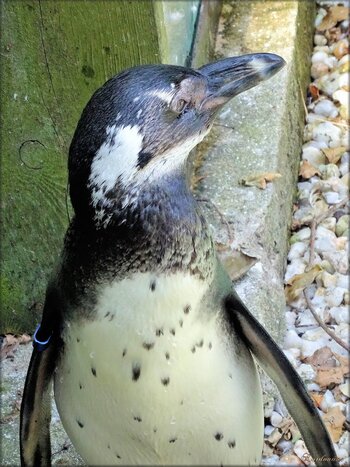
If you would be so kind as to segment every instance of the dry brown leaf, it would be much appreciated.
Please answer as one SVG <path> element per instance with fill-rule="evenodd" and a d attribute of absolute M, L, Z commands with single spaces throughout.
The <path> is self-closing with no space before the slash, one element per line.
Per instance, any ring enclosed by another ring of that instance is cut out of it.
<path fill-rule="evenodd" d="M 333 27 L 339 22 L 344 20 L 348 18 L 349 14 L 349 8 L 344 6 L 335 6 L 330 8 L 328 12 L 320 24 L 317 28 L 318 31 L 324 31 Z"/>
<path fill-rule="evenodd" d="M 331 368 L 337 366 L 337 362 L 331 349 L 327 346 L 325 346 L 315 351 L 311 356 L 304 359 L 305 362 L 312 365 L 316 369 L 320 367 L 324 369 Z"/>
<path fill-rule="evenodd" d="M 335 358 L 337 359 L 343 371 L 343 374 L 346 375 L 350 372 L 350 365 L 349 356 L 343 356 L 339 354 L 335 353 L 334 354 Z"/>
<path fill-rule="evenodd" d="M 24 334 L 20 336 L 19 335 L 18 340 L 20 345 L 24 345 L 30 342 L 31 342 L 32 338 L 28 334 Z"/>
<path fill-rule="evenodd" d="M 312 165 L 309 161 L 305 160 L 303 160 L 300 165 L 299 175 L 305 179 L 308 179 L 315 175 L 315 174 L 320 175 L 320 174 L 319 170 Z"/>
<path fill-rule="evenodd" d="M 243 276 L 247 271 L 257 263 L 258 259 L 257 257 L 250 256 L 240 250 L 236 249 L 235 250 L 226 245 L 220 244 L 216 244 L 216 249 L 219 257 L 221 261 L 229 275 L 232 280 L 236 280 Z"/>
<path fill-rule="evenodd" d="M 282 177 L 282 175 L 278 173 L 266 172 L 268 173 L 263 173 L 250 176 L 245 178 L 241 180 L 241 183 L 246 186 L 255 186 L 261 189 L 265 189 L 267 185 L 268 182 L 273 182 L 273 181 Z"/>
<path fill-rule="evenodd" d="M 309 91 L 311 95 L 313 101 L 318 99 L 320 95 L 320 93 L 319 88 L 314 84 L 312 82 L 309 86 Z"/>
<path fill-rule="evenodd" d="M 342 430 L 344 422 L 345 422 L 346 418 L 339 407 L 340 406 L 336 406 L 331 408 L 326 414 L 322 414 L 323 421 L 333 441 L 334 442 L 338 442 L 342 434 Z"/>
<path fill-rule="evenodd" d="M 339 41 L 342 37 L 342 32 L 340 27 L 334 27 L 330 29 L 325 31 L 325 34 L 324 34 L 329 44 L 331 44 Z"/>
<path fill-rule="evenodd" d="M 340 384 L 344 382 L 344 374 L 342 369 L 339 365 L 339 367 L 327 368 L 318 368 L 317 370 L 317 374 L 315 380 L 315 381 L 321 388 L 325 388 L 332 384 Z"/>
<path fill-rule="evenodd" d="M 313 401 L 316 406 L 316 407 L 320 407 L 320 405 L 322 401 L 324 396 L 322 394 L 314 393 L 310 393 L 310 395 Z"/>
<path fill-rule="evenodd" d="M 325 155 L 328 160 L 329 163 L 336 164 L 340 159 L 346 150 L 346 147 L 339 147 L 335 148 L 323 148 L 322 151 Z"/>
<path fill-rule="evenodd" d="M 301 292 L 307 287 L 313 283 L 315 279 L 322 270 L 322 267 L 317 264 L 311 268 L 311 269 L 304 273 L 295 275 L 288 281 L 285 288 L 285 292 L 286 298 L 288 303 L 296 299 Z"/>
<path fill-rule="evenodd" d="M 19 345 L 19 341 L 18 340 L 15 336 L 11 334 L 7 334 L 4 338 L 2 344 L 0 352 L 0 359 L 3 359 L 13 357 L 13 355 L 16 349 Z"/>

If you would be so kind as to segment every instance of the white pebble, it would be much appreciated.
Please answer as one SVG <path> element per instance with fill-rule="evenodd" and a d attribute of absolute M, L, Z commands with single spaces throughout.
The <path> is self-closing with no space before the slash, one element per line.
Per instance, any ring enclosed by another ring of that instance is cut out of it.
<path fill-rule="evenodd" d="M 298 335 L 295 330 L 289 329 L 291 330 L 288 330 L 285 336 L 284 343 L 284 348 L 287 349 L 300 349 L 302 345 L 302 340 Z"/>
<path fill-rule="evenodd" d="M 288 260 L 291 261 L 295 259 L 299 258 L 303 256 L 308 246 L 305 242 L 297 242 L 292 245 L 288 254 Z"/>
<path fill-rule="evenodd" d="M 283 417 L 278 413 L 279 412 L 273 411 L 271 415 L 270 419 L 272 426 L 276 427 L 280 427 L 283 421 Z"/>
<path fill-rule="evenodd" d="M 282 438 L 277 444 L 277 447 L 284 453 L 288 452 L 289 451 L 293 448 L 293 443 L 290 441 L 286 440 Z"/>
<path fill-rule="evenodd" d="M 266 425 L 264 429 L 264 434 L 267 438 L 268 437 L 271 435 L 275 428 L 274 427 L 270 425 Z"/>
<path fill-rule="evenodd" d="M 349 152 L 345 152 L 342 157 L 341 160 L 340 164 L 339 169 L 340 172 L 343 176 L 349 172 L 349 164 L 350 154 Z"/>
<path fill-rule="evenodd" d="M 332 96 L 334 100 L 336 100 L 342 104 L 342 105 L 346 105 L 348 104 L 349 96 L 349 92 L 343 89 L 338 89 L 340 90 L 335 91 Z"/>
<path fill-rule="evenodd" d="M 328 204 L 332 204 L 331 205 L 339 203 L 342 200 L 339 198 L 339 194 L 337 192 L 329 191 L 323 193 L 323 196 Z"/>
<path fill-rule="evenodd" d="M 329 70 L 329 69 L 328 65 L 324 62 L 323 61 L 319 61 L 312 64 L 310 73 L 312 78 L 315 80 L 324 76 L 328 74 Z"/>
<path fill-rule="evenodd" d="M 336 70 L 336 71 L 333 72 L 320 77 L 316 82 L 318 88 L 329 96 L 333 96 L 332 95 L 338 88 L 339 90 L 339 82 L 340 72 Z"/>
<path fill-rule="evenodd" d="M 322 225 L 319 225 L 316 230 L 316 238 L 328 238 L 331 240 L 335 240 L 336 238 L 336 237 L 335 233 L 330 230 L 326 228 Z"/>
<path fill-rule="evenodd" d="M 302 339 L 302 344 L 301 353 L 303 358 L 305 358 L 309 357 L 313 355 L 315 351 L 319 350 L 322 346 L 318 341 L 309 341 L 305 339 Z"/>
<path fill-rule="evenodd" d="M 333 232 L 335 232 L 335 229 L 337 222 L 335 217 L 330 217 L 326 219 L 324 219 L 321 223 L 321 225 L 327 229 Z"/>
<path fill-rule="evenodd" d="M 313 146 L 303 148 L 302 157 L 303 160 L 307 160 L 311 164 L 316 167 L 321 164 L 324 164 L 326 161 L 325 154 L 319 149 Z"/>
<path fill-rule="evenodd" d="M 337 280 L 337 284 L 335 284 L 339 287 L 346 288 L 344 289 L 348 288 L 349 284 L 349 276 L 342 274 L 336 273 Z"/>
<path fill-rule="evenodd" d="M 339 86 L 342 88 L 348 88 L 350 84 L 350 80 L 349 75 L 348 73 L 342 73 L 339 78 Z M 346 105 L 346 104 L 347 103 L 343 104 Z M 348 94 L 349 96 L 349 91 Z"/>
<path fill-rule="evenodd" d="M 313 128 L 312 135 L 314 140 L 322 141 L 326 142 L 329 147 L 332 148 L 336 147 L 340 145 L 342 131 L 339 127 L 329 122 L 324 122 Z"/>
<path fill-rule="evenodd" d="M 292 238 L 295 238 L 297 242 L 298 241 L 308 240 L 309 239 L 311 234 L 311 229 L 308 227 L 306 227 L 299 230 L 299 231 L 292 236 Z"/>
<path fill-rule="evenodd" d="M 332 317 L 336 322 L 338 324 L 345 323 L 349 323 L 349 311 L 347 307 L 343 306 L 336 306 L 330 308 L 329 312 Z"/>
<path fill-rule="evenodd" d="M 312 366 L 307 364 L 301 364 L 297 369 L 297 371 L 301 378 L 304 380 L 312 381 L 315 378 L 316 374 L 316 373 Z"/>
<path fill-rule="evenodd" d="M 312 124 L 310 123 L 315 123 L 317 124 L 322 122 L 323 120 L 324 122 L 324 117 L 315 113 L 310 112 L 307 116 L 306 118 L 306 122 Z"/>
<path fill-rule="evenodd" d="M 311 61 L 312 63 L 323 62 L 328 58 L 328 54 L 324 51 L 316 51 L 312 56 Z"/>
<path fill-rule="evenodd" d="M 331 274 L 326 271 L 322 271 L 321 275 L 321 279 L 324 287 L 335 287 L 337 283 L 338 279 L 337 275 L 335 274 Z"/>
<path fill-rule="evenodd" d="M 311 383 L 307 384 L 307 390 L 310 392 L 319 392 L 321 389 L 319 385 L 315 383 Z"/>
<path fill-rule="evenodd" d="M 290 328 L 294 326 L 297 315 L 296 314 L 294 311 L 288 311 L 285 313 L 286 323 L 287 327 Z"/>
<path fill-rule="evenodd" d="M 332 178 L 333 177 L 339 177 L 339 170 L 336 164 L 328 164 L 327 165 L 323 165 L 319 166 L 319 169 L 321 173 L 323 179 L 328 180 Z"/>
<path fill-rule="evenodd" d="M 279 459 L 280 459 L 278 455 L 274 454 L 272 455 L 267 457 L 262 460 L 262 465 L 278 465 L 279 463 Z"/>
<path fill-rule="evenodd" d="M 314 111 L 316 114 L 326 116 L 324 117 L 328 117 L 335 118 L 338 114 L 338 110 L 334 104 L 333 102 L 328 99 L 324 99 L 316 104 Z"/>
<path fill-rule="evenodd" d="M 342 302 L 344 297 L 344 293 L 345 293 L 347 289 L 337 287 L 335 288 L 331 288 L 327 289 L 327 292 L 325 298 L 326 304 L 330 307 L 338 307 Z"/>
<path fill-rule="evenodd" d="M 315 34 L 314 38 L 314 42 L 315 46 L 323 46 L 327 44 L 327 40 L 326 37 L 320 34 Z"/>
<path fill-rule="evenodd" d="M 330 390 L 326 390 L 323 396 L 323 398 L 320 404 L 320 408 L 321 408 L 323 412 L 327 413 L 329 409 L 333 407 L 335 403 L 336 402 L 332 393 Z"/>
<path fill-rule="evenodd" d="M 332 252 L 336 249 L 336 245 L 335 240 L 337 239 L 333 239 L 328 237 L 321 237 L 317 239 L 316 239 L 314 244 L 315 248 L 315 251 L 321 254 L 323 254 L 326 252 Z"/>
<path fill-rule="evenodd" d="M 296 259 L 288 265 L 287 266 L 285 274 L 285 281 L 287 282 L 295 275 L 304 273 L 306 267 L 306 263 L 301 259 Z"/>
<path fill-rule="evenodd" d="M 331 70 L 337 66 L 338 65 L 338 61 L 336 57 L 332 56 L 328 56 L 324 61 L 324 65 L 325 63 Z"/>

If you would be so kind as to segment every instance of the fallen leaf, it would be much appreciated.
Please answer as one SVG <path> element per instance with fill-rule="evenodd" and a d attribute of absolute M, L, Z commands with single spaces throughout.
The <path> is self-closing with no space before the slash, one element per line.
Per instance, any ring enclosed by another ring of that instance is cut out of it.
<path fill-rule="evenodd" d="M 19 335 L 18 340 L 20 345 L 24 345 L 30 342 L 31 342 L 32 338 L 28 334 L 24 334 L 20 336 Z"/>
<path fill-rule="evenodd" d="M 324 34 L 329 44 L 333 43 L 338 42 L 342 37 L 342 32 L 340 27 L 333 27 L 333 28 L 326 30 Z"/>
<path fill-rule="evenodd" d="M 343 371 L 341 367 L 334 367 L 332 368 L 319 368 L 318 367 L 316 376 L 315 381 L 321 388 L 325 388 L 333 384 L 340 384 L 344 382 L 344 375 Z"/>
<path fill-rule="evenodd" d="M 4 338 L 2 344 L 0 352 L 0 359 L 10 358 L 14 358 L 14 353 L 19 345 L 19 341 L 18 340 L 15 336 L 11 334 L 7 334 Z"/>
<path fill-rule="evenodd" d="M 335 6 L 330 8 L 328 12 L 320 24 L 317 28 L 318 31 L 324 31 L 333 27 L 339 22 L 344 20 L 348 18 L 349 14 L 349 8 L 344 6 Z"/>
<path fill-rule="evenodd" d="M 307 357 L 304 361 L 309 364 L 314 365 L 312 366 L 316 369 L 320 367 L 324 369 L 331 368 L 337 366 L 337 362 L 332 351 L 328 346 L 325 346 L 317 350 L 309 357 Z"/>
<path fill-rule="evenodd" d="M 310 393 L 310 395 L 312 399 L 316 406 L 316 407 L 320 407 L 320 405 L 323 399 L 323 395 L 322 394 L 314 393 Z"/>
<path fill-rule="evenodd" d="M 347 375 L 350 371 L 350 365 L 349 356 L 345 356 L 338 354 L 334 352 L 334 355 L 335 357 L 338 361 L 343 371 L 344 375 Z"/>
<path fill-rule="evenodd" d="M 325 155 L 328 160 L 329 163 L 336 164 L 340 159 L 345 152 L 346 151 L 346 147 L 345 147 L 341 146 L 343 147 L 331 148 L 325 148 L 321 149 L 322 151 Z"/>
<path fill-rule="evenodd" d="M 326 414 L 322 414 L 322 418 L 325 425 L 333 441 L 334 442 L 338 442 L 342 434 L 342 428 L 346 418 L 339 407 L 340 406 L 335 406 L 330 409 Z"/>
<path fill-rule="evenodd" d="M 320 94 L 319 88 L 314 84 L 312 82 L 309 86 L 309 91 L 311 95 L 312 99 L 313 100 L 317 100 L 319 98 Z"/>
<path fill-rule="evenodd" d="M 319 170 L 312 165 L 309 161 L 305 160 L 303 160 L 300 165 L 299 175 L 305 179 L 308 179 L 315 175 L 315 174 L 320 175 L 320 174 Z"/>
<path fill-rule="evenodd" d="M 216 249 L 219 257 L 221 261 L 229 275 L 232 280 L 236 280 L 243 276 L 248 270 L 256 264 L 259 258 L 249 255 L 238 249 L 233 249 L 229 246 L 221 244 L 216 244 Z"/>
<path fill-rule="evenodd" d="M 301 274 L 297 274 L 287 281 L 285 289 L 285 293 L 287 302 L 291 302 L 296 299 L 301 292 L 307 287 L 313 283 L 316 278 L 322 270 L 322 267 L 317 264 L 306 272 Z"/>
<path fill-rule="evenodd" d="M 271 182 L 282 177 L 282 175 L 278 173 L 274 173 L 266 172 L 268 173 L 263 173 L 250 176 L 245 178 L 241 180 L 241 183 L 246 186 L 255 186 L 261 189 L 265 189 L 267 185 L 268 182 Z"/>

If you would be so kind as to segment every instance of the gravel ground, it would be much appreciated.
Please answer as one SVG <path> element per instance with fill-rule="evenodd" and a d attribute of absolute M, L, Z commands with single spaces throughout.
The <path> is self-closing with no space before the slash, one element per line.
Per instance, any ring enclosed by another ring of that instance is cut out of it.
<path fill-rule="evenodd" d="M 314 49 L 311 61 L 311 75 L 313 80 L 310 86 L 305 109 L 306 117 L 297 196 L 294 207 L 293 226 L 285 278 L 287 306 L 286 311 L 287 332 L 284 343 L 284 352 L 304 381 L 331 435 L 341 465 L 349 465 L 349 435 L 350 421 L 349 398 L 349 290 L 349 270 L 348 257 L 349 235 L 349 90 L 349 23 L 344 6 L 349 6 L 349 2 L 320 2 L 315 23 Z M 278 400 L 274 406 L 265 408 L 266 419 L 264 456 L 263 465 L 305 465 L 308 454 L 297 428 L 288 415 L 282 402 Z"/>
<path fill-rule="evenodd" d="M 313 80 L 306 105 L 306 121 L 298 187 L 298 193 L 294 208 L 293 230 L 285 277 L 287 302 L 286 319 L 288 327 L 284 344 L 284 351 L 304 381 L 332 437 L 341 465 L 348 465 L 350 416 L 349 403 L 349 366 L 347 345 L 349 341 L 349 290 L 348 244 L 349 236 L 349 137 L 348 133 L 349 97 L 349 45 L 348 36 L 349 22 L 341 9 L 346 3 L 320 2 L 318 6 L 311 71 Z M 25 375 L 31 351 L 27 336 L 17 341 L 9 336 L 2 347 L 3 354 L 1 392 L 1 450 L 0 465 L 19 465 L 18 441 L 19 408 Z M 307 452 L 296 426 L 289 416 L 282 401 L 278 400 L 265 406 L 265 440 L 263 465 L 308 465 Z M 57 411 L 53 409 L 53 464 L 80 464 L 80 462 L 61 427 Z"/>

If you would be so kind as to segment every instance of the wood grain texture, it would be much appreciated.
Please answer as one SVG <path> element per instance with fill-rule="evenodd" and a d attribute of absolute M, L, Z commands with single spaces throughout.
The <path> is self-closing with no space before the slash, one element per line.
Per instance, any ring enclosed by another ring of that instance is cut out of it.
<path fill-rule="evenodd" d="M 32 331 L 40 316 L 45 287 L 54 263 L 59 254 L 68 220 L 66 205 L 66 171 L 68 147 L 81 111 L 93 92 L 109 78 L 122 69 L 141 63 L 158 63 L 160 59 L 153 1 L 101 1 L 6 0 L 2 4 L 1 71 L 1 97 L 2 101 L 1 124 L 2 162 L 1 181 L 2 239 L 1 303 L 2 315 L 0 332 L 15 332 Z"/>

